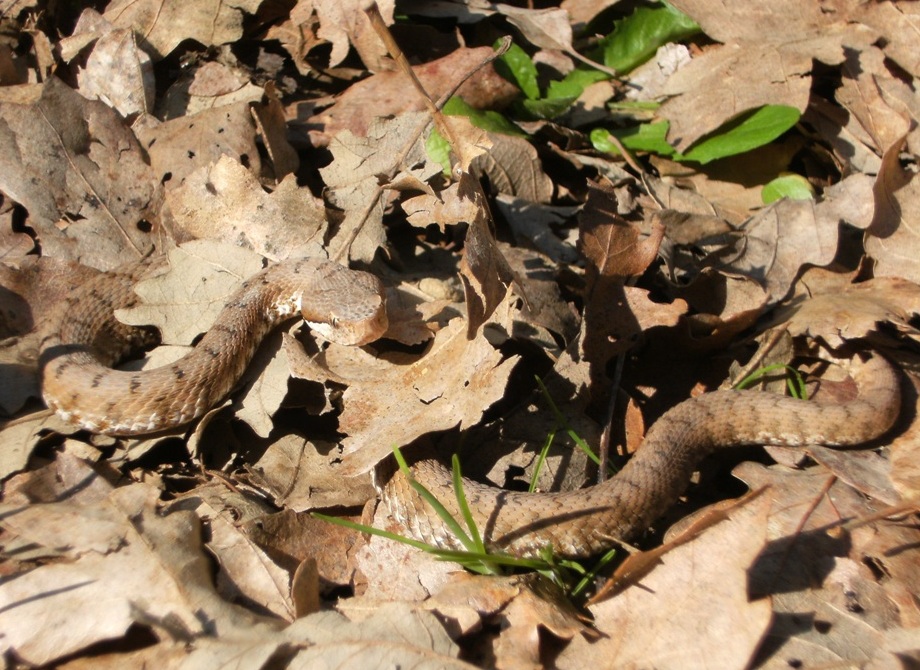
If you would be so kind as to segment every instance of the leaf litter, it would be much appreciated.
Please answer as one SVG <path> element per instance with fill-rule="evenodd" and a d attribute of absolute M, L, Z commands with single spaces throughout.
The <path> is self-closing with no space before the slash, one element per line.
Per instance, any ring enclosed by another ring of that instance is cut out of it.
<path fill-rule="evenodd" d="M 722 384 L 732 372 L 869 340 L 903 371 L 905 392 L 917 386 L 917 108 L 916 9 L 909 3 L 836 3 L 833 11 L 792 3 L 718 5 L 684 0 L 646 7 L 567 1 L 556 7 L 399 2 L 378 8 L 426 93 L 417 92 L 360 3 L 113 2 L 84 10 L 32 0 L 3 7 L 0 52 L 0 291 L 2 450 L 0 641 L 7 665 L 249 667 L 778 667 L 839 664 L 895 668 L 920 658 L 917 557 L 916 391 L 907 394 L 900 424 L 868 451 L 778 450 L 725 455 L 704 464 L 686 497 L 643 537 L 591 603 L 571 598 L 543 575 L 474 576 L 417 550 L 312 519 L 314 509 L 390 527 L 367 474 L 396 447 L 456 449 L 466 472 L 504 486 L 579 487 L 595 475 L 570 435 L 610 448 L 615 463 L 668 406 Z M 388 284 L 390 328 L 385 339 L 357 350 L 321 341 L 298 323 L 270 337 L 232 398 L 191 428 L 129 440 L 87 435 L 41 410 L 37 371 L 38 337 L 55 304 L 88 277 L 155 251 L 168 257 L 137 289 L 143 304 L 118 318 L 160 330 L 148 365 L 175 357 L 209 327 L 226 294 L 267 262 L 320 254 L 373 270 Z M 764 190 L 793 174 L 815 198 L 766 202 Z M 853 384 L 827 370 L 818 392 L 847 396 Z M 758 492 L 732 505 L 707 503 L 739 496 L 745 485 Z"/>

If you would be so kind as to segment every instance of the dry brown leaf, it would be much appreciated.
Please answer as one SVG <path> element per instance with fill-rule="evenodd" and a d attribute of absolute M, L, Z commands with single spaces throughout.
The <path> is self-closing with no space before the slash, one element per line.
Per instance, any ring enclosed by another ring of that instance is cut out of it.
<path fill-rule="evenodd" d="M 890 323 L 900 330 L 908 332 L 912 329 L 909 323 L 911 316 L 920 313 L 920 285 L 894 277 L 881 277 L 856 284 L 849 283 L 849 278 L 838 274 L 830 274 L 830 281 L 821 281 L 813 271 L 803 277 L 802 283 L 810 298 L 779 308 L 776 312 L 776 321 L 785 322 L 792 336 L 806 335 L 812 338 L 821 338 L 832 347 L 838 347 L 847 341 L 866 337 L 877 329 L 880 323 Z"/>
<path fill-rule="evenodd" d="M 641 240 L 638 228 L 628 223 L 616 214 L 616 198 L 609 187 L 591 185 L 589 189 L 589 198 L 579 217 L 579 247 L 588 264 L 587 269 L 584 319 L 580 347 L 592 368 L 592 375 L 600 375 L 609 358 L 624 352 L 635 344 L 635 338 L 643 331 L 654 326 L 673 325 L 686 310 L 686 304 L 680 299 L 669 305 L 651 302 L 647 290 L 625 285 L 628 279 L 640 276 L 655 259 L 664 233 L 664 226 L 655 226 L 647 238 Z"/>
<path fill-rule="evenodd" d="M 348 54 L 351 45 L 355 48 L 367 69 L 373 72 L 391 69 L 392 63 L 387 54 L 386 49 L 374 31 L 365 11 L 366 2 L 362 0 L 312 0 L 311 4 L 319 19 L 318 37 L 327 40 L 333 44 L 329 62 L 329 68 L 340 64 Z M 386 25 L 392 25 L 395 5 L 395 0 L 382 0 L 376 3 Z"/>
<path fill-rule="evenodd" d="M 546 173 L 534 147 L 526 139 L 490 132 L 489 137 L 491 144 L 488 152 L 481 154 L 473 163 L 473 174 L 482 174 L 488 177 L 491 188 L 501 194 L 518 197 L 528 201 L 543 203 L 550 203 L 554 190 L 552 182 Z"/>
<path fill-rule="evenodd" d="M 247 369 L 245 377 L 238 392 L 239 407 L 235 413 L 236 418 L 247 423 L 259 437 L 267 438 L 274 428 L 273 417 L 287 395 L 291 367 L 283 350 L 281 333 L 272 333 L 264 339 Z M 300 328 L 298 323 L 292 328 Z"/>
<path fill-rule="evenodd" d="M 330 255 L 334 258 L 341 257 L 371 261 L 386 239 L 382 223 L 384 203 L 381 181 L 385 176 L 394 181 L 400 173 L 406 173 L 423 182 L 441 171 L 441 167 L 428 159 L 423 142 L 419 141 L 423 129 L 428 123 L 428 114 L 416 113 L 385 120 L 379 119 L 372 122 L 364 138 L 347 131 L 337 134 L 329 146 L 334 161 L 320 171 L 328 189 L 327 198 L 329 202 L 345 211 L 345 217 L 329 246 Z"/>
<path fill-rule="evenodd" d="M 397 364 L 377 359 L 362 350 L 331 345 L 319 358 L 327 369 L 350 384 L 343 397 L 344 410 L 339 418 L 339 430 L 346 435 L 342 442 L 346 450 L 345 473 L 352 474 L 366 472 L 391 453 L 393 445 L 405 446 L 421 435 L 460 426 L 471 426 L 481 418 L 483 412 L 503 395 L 507 379 L 518 360 L 517 356 L 505 357 L 484 338 L 466 340 L 463 319 L 453 319 L 448 326 L 437 333 L 428 350 L 421 358 L 398 360 Z M 504 312 L 510 311 L 507 304 L 498 311 L 500 323 L 509 318 Z"/>
<path fill-rule="evenodd" d="M 459 648 L 446 633 L 443 626 L 432 613 L 413 608 L 409 603 L 386 603 L 377 608 L 365 619 L 351 621 L 338 612 L 321 612 L 299 619 L 284 631 L 284 637 L 294 643 L 306 646 L 285 666 L 295 670 L 323 667 L 407 667 L 423 669 L 472 670 L 476 667 L 457 659 Z"/>
<path fill-rule="evenodd" d="M 0 118 L 4 119 L 0 139 L 0 190 L 28 210 L 30 224 L 41 236 L 44 255 L 75 260 L 93 267 L 108 269 L 139 258 L 151 249 L 154 235 L 144 231 L 143 221 L 158 200 L 160 191 L 134 135 L 112 109 L 100 102 L 88 101 L 53 76 L 43 86 L 40 97 L 31 104 L 0 103 Z"/>
<path fill-rule="evenodd" d="M 913 2 L 881 2 L 865 4 L 856 3 L 851 7 L 855 19 L 871 27 L 886 36 L 883 46 L 886 56 L 915 77 L 920 76 L 920 56 L 914 46 L 911 36 L 920 24 L 920 8 Z"/>
<path fill-rule="evenodd" d="M 244 13 L 254 14 L 263 0 L 235 0 L 232 4 L 219 0 L 198 0 L 192 3 L 179 0 L 115 0 L 106 7 L 104 17 L 118 27 L 131 29 L 144 37 L 146 43 L 158 60 L 166 56 L 184 40 L 193 39 L 207 46 L 216 46 L 236 41 L 242 36 Z"/>
<path fill-rule="evenodd" d="M 846 206 L 850 202 L 865 202 L 867 181 L 861 178 L 843 181 L 828 200 L 818 203 L 808 200 L 803 201 L 781 200 L 763 209 L 746 222 L 741 229 L 745 236 L 737 254 L 725 265 L 725 269 L 751 277 L 762 283 L 768 294 L 768 304 L 773 304 L 788 294 L 803 265 L 808 264 L 820 266 L 828 265 L 835 257 L 839 242 L 839 228 L 842 218 L 853 225 L 867 226 L 867 218 L 859 215 L 859 209 L 853 210 Z"/>
<path fill-rule="evenodd" d="M 268 445 L 261 457 L 251 466 L 251 477 L 260 487 L 271 495 L 278 506 L 296 512 L 322 508 L 358 508 L 376 495 L 368 478 L 345 477 L 341 471 L 340 452 L 335 444 L 319 440 L 309 440 L 296 435 L 287 435 Z"/>
<path fill-rule="evenodd" d="M 697 140 L 742 113 L 769 104 L 784 104 L 804 112 L 808 105 L 811 82 L 812 59 L 835 66 L 843 61 L 845 49 L 859 50 L 868 47 L 878 35 L 863 25 L 842 23 L 835 13 L 826 14 L 813 5 L 803 9 L 800 3 L 786 0 L 780 5 L 754 5 L 742 2 L 731 2 L 715 11 L 715 6 L 696 0 L 681 0 L 674 5 L 698 22 L 709 37 L 725 43 L 698 56 L 670 77 L 665 87 L 665 93 L 670 96 L 658 113 L 670 121 L 668 140 L 678 151 L 685 152 Z M 697 91 L 708 91 L 706 96 L 696 95 Z"/>
<path fill-rule="evenodd" d="M 594 642 L 576 636 L 556 661 L 560 669 L 600 666 L 611 668 L 649 667 L 664 668 L 744 668 L 748 666 L 771 619 L 769 600 L 749 600 L 747 571 L 764 546 L 770 502 L 768 497 L 762 496 L 697 538 L 667 554 L 661 566 L 616 597 L 591 607 L 596 626 L 604 637 Z"/>
<path fill-rule="evenodd" d="M 292 595 L 292 576 L 274 561 L 238 527 L 247 520 L 239 518 L 239 509 L 231 504 L 243 496 L 229 494 L 225 485 L 221 484 L 212 501 L 203 498 L 197 506 L 185 504 L 185 508 L 193 511 L 208 524 L 209 534 L 207 546 L 218 562 L 217 587 L 220 594 L 228 601 L 255 605 L 257 611 L 269 612 L 283 620 L 291 621 L 297 617 Z"/>
<path fill-rule="evenodd" d="M 169 271 L 139 282 L 135 289 L 143 304 L 133 308 L 115 311 L 118 318 L 131 325 L 154 325 L 159 329 L 163 344 L 190 345 L 198 335 L 207 330 L 223 308 L 227 299 L 246 278 L 262 269 L 262 258 L 258 254 L 243 248 L 204 241 L 193 241 L 170 251 L 168 257 Z"/>
<path fill-rule="evenodd" d="M 352 86 L 336 100 L 335 104 L 313 118 L 310 122 L 322 125 L 325 137 L 332 138 L 347 130 L 355 136 L 365 136 L 376 118 L 401 115 L 409 111 L 419 111 L 425 108 L 425 102 L 410 84 L 403 72 L 382 72 Z M 414 67 L 414 72 L 431 98 L 436 101 L 449 91 L 462 76 L 494 55 L 494 51 L 488 46 L 472 49 L 460 48 L 445 57 Z M 498 75 L 491 64 L 477 70 L 456 93 L 474 107 L 485 109 L 508 100 L 516 94 L 517 88 Z"/>
<path fill-rule="evenodd" d="M 492 223 L 491 215 L 479 182 L 469 173 L 463 172 L 460 179 L 458 195 L 461 200 L 470 203 L 476 214 L 470 221 L 465 240 L 464 254 L 460 263 L 460 278 L 463 283 L 467 314 L 467 338 L 474 338 L 480 327 L 489 320 L 501 301 L 506 298 L 515 279 L 512 271 L 497 245 L 491 229 Z"/>
<path fill-rule="evenodd" d="M 232 157 L 223 155 L 213 164 L 203 167 L 188 175 L 182 184 L 167 192 L 167 201 L 177 225 L 177 232 L 195 238 L 247 247 L 274 261 L 322 255 L 322 239 L 327 231 L 324 207 L 304 188 L 298 187 L 294 175 L 287 176 L 271 194 L 266 193 L 251 172 Z"/>
<path fill-rule="evenodd" d="M 508 222 L 519 244 L 526 247 L 532 247 L 558 263 L 575 263 L 579 257 L 577 250 L 570 244 L 563 241 L 552 229 L 553 224 L 560 225 L 577 213 L 578 208 L 567 206 L 553 206 L 545 205 L 522 198 L 499 194 L 495 199 L 498 210 L 504 220 Z"/>
<path fill-rule="evenodd" d="M 117 29 L 95 10 L 88 7 L 80 16 L 71 36 L 59 43 L 65 61 L 69 61 L 88 45 L 93 44 L 88 57 L 76 74 L 80 92 L 85 98 L 104 101 L 126 118 L 152 112 L 155 94 L 155 81 L 150 56 L 137 46 L 136 33 L 127 29 Z"/>
<path fill-rule="evenodd" d="M 314 560 L 316 564 L 317 575 L 325 589 L 353 586 L 354 570 L 348 558 L 355 545 L 362 541 L 360 534 L 350 529 L 315 518 L 305 513 L 295 513 L 288 508 L 283 511 L 265 515 L 248 521 L 241 526 L 253 541 L 268 552 L 278 564 L 290 568 Z"/>
<path fill-rule="evenodd" d="M 871 47 L 858 51 L 849 51 L 840 88 L 835 93 L 835 98 L 858 124 L 861 138 L 879 155 L 903 136 L 910 128 L 912 110 L 917 109 L 918 100 L 912 100 L 910 107 L 902 101 L 887 94 L 886 87 L 894 86 L 897 80 L 891 81 L 884 61 L 885 55 L 880 49 Z M 907 93 L 904 97 L 913 96 Z"/>
<path fill-rule="evenodd" d="M 914 173 L 901 166 L 900 155 L 911 135 L 917 136 L 916 126 L 910 134 L 903 137 L 886 149 L 881 167 L 874 186 L 875 215 L 867 232 L 866 251 L 876 262 L 876 276 L 900 277 L 915 282 L 920 282 L 917 259 L 920 255 L 917 231 L 920 227 L 917 219 L 920 214 L 920 182 Z"/>
<path fill-rule="evenodd" d="M 590 639 L 597 637 L 597 633 L 581 622 L 577 611 L 556 586 L 533 578 L 502 610 L 502 618 L 506 623 L 495 645 L 496 666 L 500 668 L 543 668 L 541 661 L 544 650 L 541 643 L 541 630 L 545 630 L 562 639 L 570 639 L 581 634 Z"/>
<path fill-rule="evenodd" d="M 768 468 L 754 463 L 744 463 L 733 472 L 752 487 L 770 486 L 768 496 L 779 502 L 771 512 L 769 528 L 770 541 L 751 570 L 751 590 L 754 595 L 771 594 L 776 615 L 758 661 L 769 667 L 780 667 L 794 658 L 809 665 L 829 662 L 860 663 L 871 657 L 871 650 L 878 645 L 882 630 L 898 624 L 894 596 L 903 590 L 905 579 L 915 578 L 916 562 L 902 559 L 894 549 L 916 541 L 917 531 L 902 524 L 878 521 L 867 528 L 854 530 L 852 543 L 838 532 L 827 532 L 842 521 L 875 516 L 884 506 L 871 501 L 820 468 L 804 472 L 792 472 L 777 466 Z M 880 581 L 869 565 L 883 566 L 888 559 L 899 568 L 889 577 Z M 867 543 L 874 545 L 868 550 L 861 548 Z"/>
<path fill-rule="evenodd" d="M 361 612 L 374 611 L 382 602 L 403 601 L 422 603 L 452 581 L 459 570 L 458 566 L 444 561 L 438 561 L 432 556 L 413 547 L 380 536 L 371 536 L 354 552 L 353 561 L 354 568 L 362 575 L 360 596 L 341 608 L 357 619 Z M 390 518 L 385 505 L 377 505 L 375 513 L 367 522 L 371 525 L 398 533 L 405 531 Z"/>
<path fill-rule="evenodd" d="M 241 163 L 245 163 L 254 174 L 259 175 L 263 169 L 256 140 L 255 127 L 249 105 L 244 102 L 199 112 L 191 116 L 185 116 L 160 123 L 150 117 L 146 117 L 136 124 L 135 130 L 141 143 L 148 150 L 153 172 L 157 179 L 165 183 L 166 192 L 182 186 L 191 173 L 213 166 L 225 155 Z"/>
<path fill-rule="evenodd" d="M 30 534 L 53 531 L 58 545 L 70 546 L 71 561 L 54 563 L 21 573 L 0 585 L 0 599 L 3 603 L 0 625 L 5 634 L 2 645 L 28 663 L 46 664 L 100 641 L 123 635 L 132 624 L 161 622 L 188 635 L 204 633 L 202 614 L 206 613 L 209 630 L 251 634 L 266 627 L 258 619 L 223 602 L 213 590 L 208 565 L 200 543 L 200 527 L 193 514 L 180 512 L 161 518 L 152 505 L 159 492 L 145 485 L 138 484 L 113 490 L 104 502 L 81 506 L 84 519 L 95 510 L 110 520 L 108 544 L 118 549 L 101 554 L 91 549 L 101 541 L 98 531 L 87 533 L 83 523 L 47 525 L 62 515 L 40 514 L 30 529 Z M 68 511 L 76 505 L 70 501 L 49 504 L 48 510 Z M 32 625 L 37 619 L 46 622 L 41 628 Z"/>

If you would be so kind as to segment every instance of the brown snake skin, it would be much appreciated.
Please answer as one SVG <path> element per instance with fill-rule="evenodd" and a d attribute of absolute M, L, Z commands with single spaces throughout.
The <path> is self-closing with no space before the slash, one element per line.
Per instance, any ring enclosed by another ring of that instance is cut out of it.
<path fill-rule="evenodd" d="M 114 309 L 131 307 L 138 301 L 132 287 L 151 267 L 141 262 L 95 277 L 69 296 L 50 320 L 49 334 L 42 338 L 40 360 L 43 396 L 47 405 L 67 421 L 94 432 L 116 435 L 134 435 L 155 432 L 188 423 L 201 416 L 231 393 L 266 334 L 281 323 L 299 315 L 326 338 L 347 345 L 361 345 L 379 338 L 387 329 L 384 289 L 375 276 L 320 259 L 304 259 L 276 264 L 247 279 L 231 297 L 213 325 L 189 354 L 170 365 L 140 372 L 117 371 L 109 367 L 136 347 L 143 331 L 123 325 L 114 318 Z"/>
<path fill-rule="evenodd" d="M 43 394 L 48 405 L 69 421 L 95 432 L 126 435 L 154 432 L 193 421 L 230 393 L 265 335 L 277 324 L 302 312 L 306 321 L 329 338 L 348 344 L 363 344 L 380 336 L 387 329 L 382 288 L 376 277 L 325 261 L 311 259 L 278 264 L 248 279 L 229 301 L 214 325 L 190 354 L 170 365 L 143 372 L 121 372 L 108 367 L 137 343 L 139 330 L 118 324 L 112 310 L 136 303 L 132 288 L 144 268 L 138 267 L 94 278 L 66 300 L 41 347 Z M 578 491 L 534 494 L 511 492 L 468 480 L 463 485 L 475 519 L 488 548 L 520 556 L 534 556 L 550 544 L 557 555 L 576 558 L 595 554 L 644 530 L 680 497 L 700 459 L 717 448 L 754 444 L 846 446 L 870 441 L 890 429 L 899 412 L 900 398 L 898 375 L 884 357 L 875 355 L 862 362 L 854 359 L 851 372 L 860 392 L 857 399 L 841 404 L 824 404 L 753 391 L 718 391 L 685 401 L 664 414 L 649 431 L 640 449 L 617 475 L 605 483 Z M 380 482 L 382 497 L 393 515 L 413 536 L 451 550 L 463 548 L 402 475 L 396 474 Z M 424 459 L 412 465 L 413 476 L 431 490 L 456 518 L 460 518 L 449 469 L 435 459 Z"/>

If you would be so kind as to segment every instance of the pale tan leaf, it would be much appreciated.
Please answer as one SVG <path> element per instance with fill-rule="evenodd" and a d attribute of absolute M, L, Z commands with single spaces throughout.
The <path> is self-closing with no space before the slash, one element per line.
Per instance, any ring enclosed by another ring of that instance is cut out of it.
<path fill-rule="evenodd" d="M 180 0 L 117 0 L 107 5 L 104 17 L 118 27 L 129 28 L 142 35 L 158 60 L 164 58 L 181 42 L 187 39 L 194 39 L 207 46 L 215 46 L 235 41 L 242 36 L 244 13 L 254 14 L 263 0 L 236 0 L 232 3 L 221 0 L 197 0 L 193 2 L 184 2 Z"/>
<path fill-rule="evenodd" d="M 837 280 L 824 283 L 810 280 L 814 272 L 803 277 L 803 283 L 811 298 L 779 309 L 777 313 L 777 320 L 786 322 L 792 335 L 804 335 L 825 340 L 832 347 L 840 346 L 847 341 L 866 337 L 877 329 L 880 323 L 890 323 L 904 331 L 912 330 L 909 321 L 913 315 L 920 313 L 920 285 L 894 277 L 880 277 L 853 285 L 846 276 L 832 275 Z"/>
<path fill-rule="evenodd" d="M 842 182 L 824 202 L 782 200 L 768 206 L 756 214 L 740 228 L 745 237 L 739 247 L 739 251 L 724 268 L 751 277 L 764 285 L 771 304 L 787 296 L 803 264 L 827 266 L 834 258 L 839 244 L 839 227 L 842 219 L 864 228 L 868 220 L 863 204 L 854 209 L 847 207 L 849 202 L 865 201 L 867 181 L 859 177 Z"/>
<path fill-rule="evenodd" d="M 218 561 L 220 568 L 216 587 L 228 601 L 235 602 L 248 601 L 284 620 L 293 620 L 296 616 L 291 593 L 291 575 L 277 564 L 245 534 L 239 530 L 233 509 L 228 509 L 225 502 L 221 509 L 214 508 L 204 500 L 194 511 L 202 518 L 208 521 L 210 533 L 207 545 Z"/>
<path fill-rule="evenodd" d="M 125 118 L 140 114 L 151 113 L 154 104 L 155 83 L 150 56 L 138 47 L 134 31 L 123 29 L 117 29 L 93 9 L 86 9 L 80 16 L 72 36 L 62 41 L 61 46 L 66 61 L 87 44 L 94 42 L 88 57 L 77 73 L 80 92 L 85 98 L 101 100 L 117 110 Z"/>
<path fill-rule="evenodd" d="M 770 603 L 764 599 L 751 601 L 748 594 L 747 571 L 765 544 L 766 527 L 770 504 L 769 498 L 761 496 L 700 536 L 666 555 L 663 564 L 617 596 L 592 607 L 596 625 L 604 637 L 594 642 L 576 636 L 556 661 L 559 668 L 581 668 L 601 665 L 612 668 L 644 667 L 671 668 L 746 668 L 771 620 Z M 695 616 L 687 609 L 692 602 L 692 610 L 706 615 Z"/>
<path fill-rule="evenodd" d="M 476 667 L 457 659 L 459 648 L 450 638 L 437 618 L 429 612 L 415 610 L 408 603 L 389 603 L 377 608 L 369 618 L 359 621 L 350 621 L 337 612 L 324 612 L 313 614 L 298 620 L 284 631 L 285 637 L 296 643 L 311 643 L 290 661 L 286 667 L 297 670 L 324 667 L 409 667 L 421 670 L 471 670 Z"/>
<path fill-rule="evenodd" d="M 153 172 L 159 180 L 165 182 L 166 193 L 183 185 L 190 174 L 199 170 L 205 170 L 217 163 L 223 156 L 227 156 L 239 163 L 245 162 L 254 176 L 261 173 L 262 165 L 256 139 L 256 129 L 248 103 L 236 103 L 169 120 L 161 123 L 150 117 L 143 117 L 134 129 L 143 145 L 148 148 Z M 194 218 L 190 211 L 184 218 Z"/>
<path fill-rule="evenodd" d="M 194 241 L 172 250 L 168 256 L 169 271 L 139 283 L 134 289 L 144 303 L 134 308 L 115 311 L 118 318 L 131 325 L 155 325 L 159 330 L 164 344 L 189 345 L 200 334 L 208 329 L 223 308 L 227 299 L 247 277 L 262 269 L 262 257 L 244 248 L 203 241 Z"/>
<path fill-rule="evenodd" d="M 346 130 L 334 138 L 330 145 L 334 160 L 330 165 L 320 170 L 328 188 L 327 197 L 330 203 L 345 211 L 345 218 L 341 223 L 337 234 L 329 244 L 330 257 L 371 261 L 386 239 L 382 223 L 384 206 L 382 178 L 395 179 L 403 171 L 423 181 L 441 171 L 441 167 L 428 159 L 420 134 L 429 121 L 426 113 L 402 114 L 395 119 L 375 120 L 367 130 L 367 137 L 357 136 Z"/>
<path fill-rule="evenodd" d="M 352 508 L 362 505 L 376 494 L 368 478 L 346 477 L 342 472 L 339 451 L 334 444 L 318 440 L 310 440 L 294 435 L 287 435 L 268 445 L 263 454 L 252 466 L 261 487 L 271 494 L 277 505 L 295 512 L 327 508 Z"/>
<path fill-rule="evenodd" d="M 535 10 L 517 7 L 505 4 L 496 4 L 495 8 L 520 30 L 527 41 L 540 48 L 567 51 L 572 51 L 572 31 L 569 21 L 568 13 L 563 9 L 551 8 Z"/>
<path fill-rule="evenodd" d="M 852 118 L 858 123 L 861 134 L 876 154 L 880 155 L 889 147 L 896 142 L 910 129 L 912 111 L 917 109 L 918 100 L 911 100 L 909 106 L 902 101 L 887 95 L 884 86 L 888 79 L 884 53 L 879 49 L 870 47 L 860 51 L 849 51 L 845 67 L 840 89 L 835 92 L 835 97 Z M 905 92 L 905 97 L 913 97 L 913 93 Z"/>
<path fill-rule="evenodd" d="M 73 561 L 49 564 L 17 575 L 0 586 L 0 627 L 5 633 L 3 645 L 25 661 L 38 664 L 50 662 L 101 641 L 123 635 L 132 624 L 165 621 L 188 634 L 204 633 L 201 614 L 206 612 L 208 625 L 230 632 L 237 626 L 247 627 L 253 632 L 264 627 L 257 619 L 221 601 L 213 590 L 208 565 L 200 544 L 200 526 L 193 514 L 180 512 L 161 518 L 152 507 L 159 492 L 143 484 L 114 490 L 99 509 L 111 519 L 109 543 L 118 546 L 117 551 L 75 553 Z M 77 525 L 58 526 L 59 540 L 79 549 L 86 541 Z M 67 501 L 52 504 L 64 510 L 74 504 Z M 35 620 L 45 621 L 45 626 L 34 627 Z M 39 519 L 40 524 L 49 523 L 53 517 Z"/>
<path fill-rule="evenodd" d="M 312 4 L 319 19 L 320 25 L 317 36 L 332 43 L 332 49 L 328 66 L 334 67 L 340 64 L 348 54 L 350 46 L 354 46 L 366 67 L 372 71 L 392 69 L 392 62 L 388 58 L 386 49 L 373 29 L 364 9 L 366 2 L 362 0 L 313 0 Z M 385 23 L 389 25 L 393 23 L 395 0 L 383 0 L 377 4 Z"/>
<path fill-rule="evenodd" d="M 252 172 L 227 155 L 220 157 L 215 164 L 200 168 L 189 175 L 183 184 L 168 192 L 167 201 L 180 229 L 195 238 L 247 247 L 274 261 L 321 255 L 323 237 L 327 229 L 324 208 L 306 189 L 298 187 L 293 174 L 284 179 L 273 193 L 266 194 Z"/>
<path fill-rule="evenodd" d="M 487 322 L 503 299 L 509 294 L 514 278 L 513 272 L 499 249 L 491 229 L 492 225 L 491 215 L 479 182 L 469 173 L 463 172 L 460 179 L 458 195 L 461 200 L 469 203 L 476 213 L 467 230 L 464 254 L 460 263 L 460 278 L 463 283 L 467 314 L 467 337 L 472 339 L 483 324 Z"/>
<path fill-rule="evenodd" d="M 659 110 L 659 115 L 671 121 L 667 139 L 678 151 L 685 152 L 696 141 L 742 113 L 770 104 L 784 104 L 804 112 L 809 102 L 812 62 L 816 58 L 828 64 L 838 64 L 844 60 L 844 48 L 861 49 L 875 40 L 875 34 L 864 27 L 840 24 L 823 27 L 819 32 L 796 39 L 785 30 L 777 34 L 786 42 L 756 40 L 749 43 L 732 42 L 710 50 L 694 59 L 669 78 L 664 91 L 669 97 Z M 752 22 L 751 27 L 760 36 L 764 35 L 763 26 Z M 703 99 L 696 93 L 704 89 L 709 93 Z M 778 18 L 783 15 L 775 14 L 772 5 L 768 11 Z M 760 86 L 750 86 L 751 81 L 761 82 Z"/>
<path fill-rule="evenodd" d="M 448 326 L 437 333 L 427 352 L 412 363 L 396 365 L 371 359 L 365 363 L 358 351 L 331 345 L 324 354 L 325 367 L 350 383 L 343 397 L 344 410 L 339 418 L 339 428 L 347 436 L 343 441 L 346 450 L 345 471 L 352 474 L 366 472 L 389 454 L 393 445 L 404 446 L 425 433 L 475 424 L 489 406 L 502 397 L 508 377 L 519 359 L 515 356 L 505 357 L 482 337 L 468 341 L 462 319 L 454 319 Z"/>

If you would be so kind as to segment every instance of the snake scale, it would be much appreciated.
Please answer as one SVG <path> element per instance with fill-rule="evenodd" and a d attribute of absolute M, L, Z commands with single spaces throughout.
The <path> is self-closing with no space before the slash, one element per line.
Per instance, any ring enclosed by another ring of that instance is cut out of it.
<path fill-rule="evenodd" d="M 66 420 L 94 432 L 118 435 L 150 433 L 190 422 L 230 394 L 264 336 L 278 324 L 299 314 L 323 336 L 348 344 L 364 344 L 382 335 L 387 327 L 383 289 L 375 276 L 316 259 L 280 262 L 247 280 L 228 302 L 213 326 L 190 353 L 171 365 L 140 372 L 117 371 L 109 367 L 138 343 L 140 330 L 119 324 L 113 310 L 135 304 L 133 287 L 144 266 L 100 275 L 71 294 L 62 304 L 42 344 L 40 359 L 44 399 Z M 616 476 L 604 483 L 580 490 L 560 493 L 515 493 L 464 479 L 464 488 L 475 520 L 489 548 L 520 556 L 534 556 L 548 545 L 560 556 L 579 557 L 595 554 L 648 528 L 683 492 L 700 460 L 714 449 L 753 444 L 846 446 L 870 441 L 887 431 L 896 419 L 900 404 L 898 376 L 886 359 L 876 354 L 861 362 L 854 358 L 852 375 L 858 386 L 858 398 L 841 404 L 808 402 L 757 391 L 717 391 L 684 401 L 664 414 L 651 428 L 639 450 Z M 399 472 L 384 477 L 377 484 L 392 516 L 417 538 L 450 549 L 463 548 Z M 411 466 L 413 474 L 459 519 L 450 470 L 436 459 L 424 458 Z"/>

